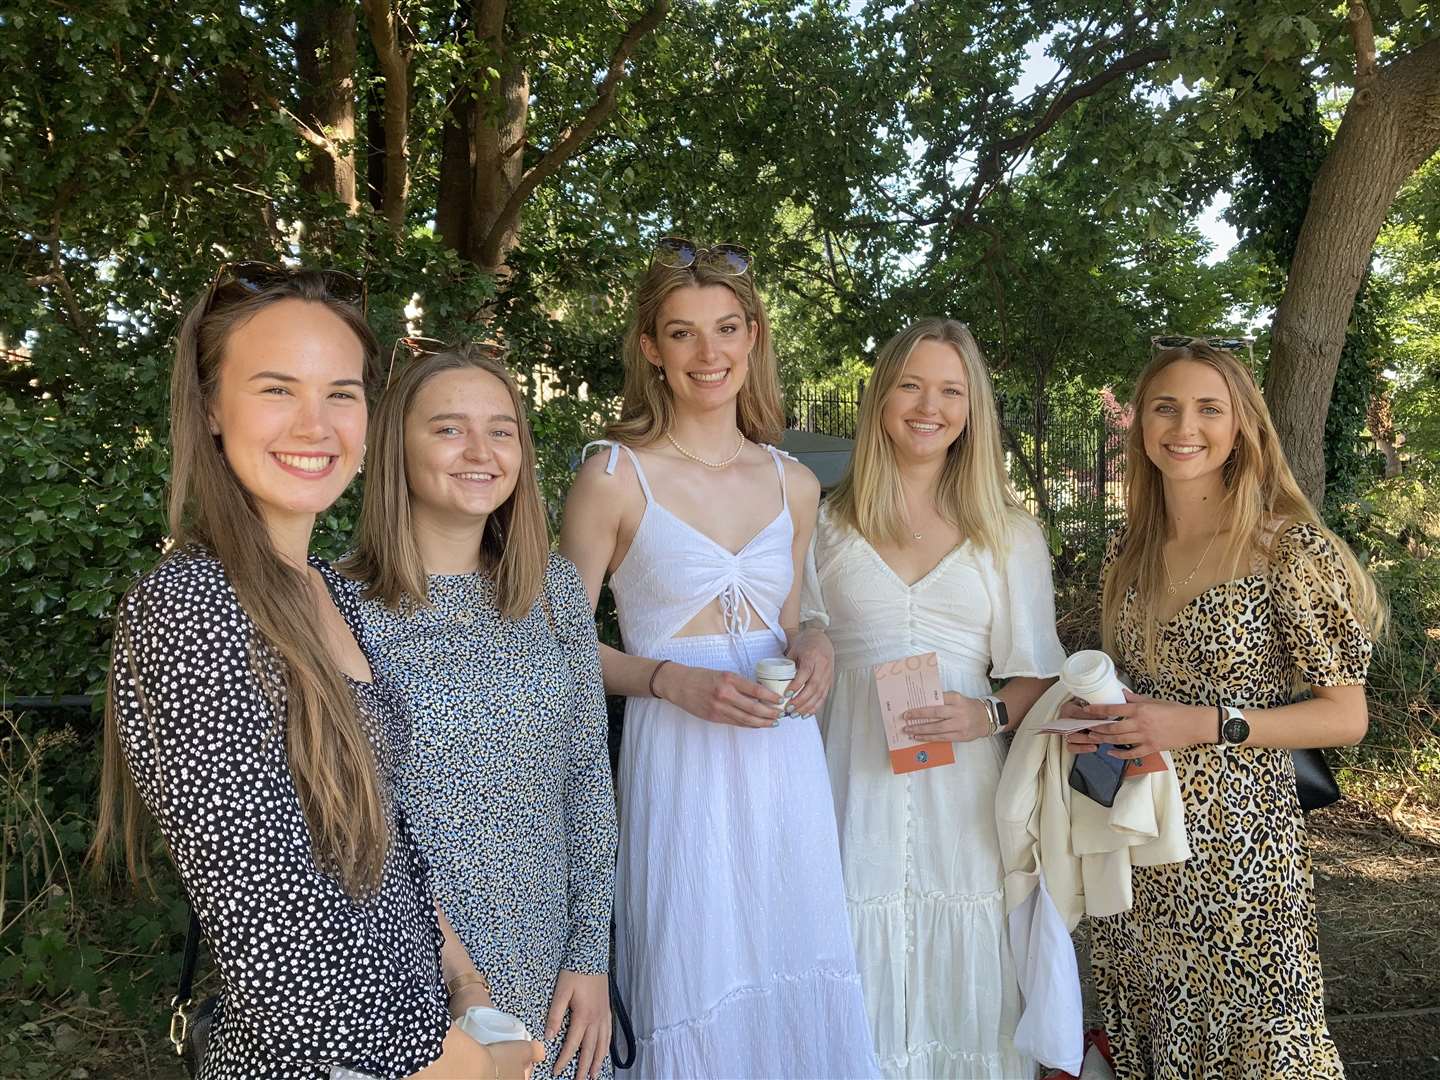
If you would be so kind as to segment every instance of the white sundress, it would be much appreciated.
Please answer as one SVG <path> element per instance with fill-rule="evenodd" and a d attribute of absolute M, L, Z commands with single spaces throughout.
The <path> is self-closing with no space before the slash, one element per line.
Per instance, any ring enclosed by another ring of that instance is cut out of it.
<path fill-rule="evenodd" d="M 899 776 L 891 770 L 873 674 L 873 665 L 934 650 L 938 655 L 942 689 L 974 697 L 991 693 L 990 677 L 1055 676 L 1065 658 L 1055 631 L 1049 552 L 1037 525 L 1017 518 L 1003 574 L 993 559 L 967 542 L 952 550 L 926 575 L 908 587 L 857 532 L 834 521 L 822 505 L 801 620 L 825 626 L 835 648 L 836 682 L 821 718 L 840 834 L 845 884 L 858 961 L 882 1072 L 887 1078 L 1032 1080 L 1036 1067 L 1012 1045 L 1021 1005 L 1008 938 L 994 806 L 1005 746 L 999 737 L 954 744 L 955 763 Z"/>
<path fill-rule="evenodd" d="M 874 1077 L 877 1072 L 845 907 L 835 822 L 819 731 L 814 717 L 788 716 L 774 729 L 749 729 L 704 721 L 660 699 L 628 699 L 618 781 L 621 817 L 616 887 L 617 975 L 634 1020 L 638 1052 L 632 1076 L 700 1080 L 709 1078 Z M 784 653 L 780 613 L 793 581 L 793 527 L 786 497 L 779 515 L 734 554 L 656 503 L 635 453 L 611 443 L 607 471 L 613 472 L 621 449 L 629 455 L 648 504 L 634 538 L 610 582 L 627 653 L 753 676 L 755 660 Z M 726 617 L 726 635 L 675 636 L 692 618 L 718 597 Z M 773 455 L 784 495 L 784 463 L 777 450 Z M 764 626 L 750 629 L 751 608 Z"/>

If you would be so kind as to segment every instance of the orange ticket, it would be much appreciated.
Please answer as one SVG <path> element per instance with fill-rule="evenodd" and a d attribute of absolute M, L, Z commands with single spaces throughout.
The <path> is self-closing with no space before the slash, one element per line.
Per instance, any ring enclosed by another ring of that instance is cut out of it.
<path fill-rule="evenodd" d="M 909 709 L 943 705 L 937 655 L 934 651 L 876 665 L 874 671 L 878 698 L 893 772 L 898 775 L 955 762 L 953 745 L 950 741 L 918 742 L 904 732 L 903 713 Z"/>

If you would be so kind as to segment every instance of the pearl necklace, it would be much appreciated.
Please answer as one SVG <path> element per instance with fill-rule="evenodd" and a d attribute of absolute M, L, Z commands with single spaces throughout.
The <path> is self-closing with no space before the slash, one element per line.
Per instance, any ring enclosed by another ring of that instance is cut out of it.
<path fill-rule="evenodd" d="M 713 462 L 705 459 L 687 449 L 676 441 L 672 435 L 667 431 L 665 436 L 672 446 L 685 457 L 708 468 L 717 470 L 726 468 L 736 461 L 745 447 L 746 440 L 744 435 L 737 429 L 738 442 L 735 451 L 727 458 L 720 462 Z"/>

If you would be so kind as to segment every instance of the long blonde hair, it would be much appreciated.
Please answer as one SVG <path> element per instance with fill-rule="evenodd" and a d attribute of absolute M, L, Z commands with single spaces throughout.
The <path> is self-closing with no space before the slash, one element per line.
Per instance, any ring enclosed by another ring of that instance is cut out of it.
<path fill-rule="evenodd" d="M 1102 591 L 1102 629 L 1106 649 L 1114 654 L 1116 621 L 1121 604 L 1132 587 L 1143 620 L 1145 661 L 1153 671 L 1159 608 L 1167 586 L 1162 550 L 1169 530 L 1162 474 L 1149 458 L 1144 445 L 1143 416 L 1151 386 L 1160 373 L 1176 362 L 1189 361 L 1206 365 L 1219 373 L 1226 385 L 1237 422 L 1236 444 L 1221 473 L 1226 492 L 1217 510 L 1221 528 L 1230 530 L 1220 558 L 1229 576 L 1260 563 L 1268 563 L 1274 542 L 1293 524 L 1305 524 L 1320 530 L 1336 548 L 1344 570 L 1344 580 L 1335 582 L 1310 560 L 1302 562 L 1303 587 L 1332 593 L 1342 600 L 1374 635 L 1384 629 L 1385 609 L 1374 582 L 1347 546 L 1323 522 L 1296 482 L 1261 392 L 1250 370 L 1230 353 L 1200 342 L 1160 350 L 1143 370 L 1133 392 L 1134 415 L 1126 440 L 1124 481 L 1127 519 L 1123 540 L 1106 573 Z"/>
<path fill-rule="evenodd" d="M 415 538 L 405 459 L 405 424 L 412 403 L 424 384 L 443 371 L 480 370 L 496 376 L 506 388 L 518 422 L 521 456 L 520 473 L 513 493 L 488 516 L 481 542 L 480 563 L 494 578 L 498 609 L 506 619 L 521 619 L 531 610 L 543 585 L 550 549 L 546 514 L 537 479 L 537 455 L 524 403 L 514 379 L 504 364 L 471 345 L 462 345 L 409 363 L 382 397 L 371 427 L 366 478 L 356 548 L 339 566 L 346 575 L 365 583 L 362 597 L 379 600 L 392 609 L 429 606 L 425 568 Z"/>
<path fill-rule="evenodd" d="M 670 388 L 643 353 L 641 337 L 655 338 L 659 310 L 666 297 L 679 288 L 718 285 L 728 288 L 739 301 L 749 327 L 756 328 L 756 338 L 748 359 L 748 373 L 737 398 L 737 426 L 750 441 L 773 444 L 779 441 L 784 425 L 778 373 L 768 316 L 750 273 L 732 277 L 702 263 L 679 269 L 654 263 L 642 276 L 635 291 L 633 316 L 627 328 L 622 349 L 624 380 L 620 419 L 607 427 L 607 436 L 631 446 L 646 446 L 662 438 L 672 425 L 674 409 Z"/>
<path fill-rule="evenodd" d="M 894 447 L 882 424 L 884 403 L 901 379 L 912 351 L 923 341 L 938 341 L 954 349 L 964 366 L 968 389 L 968 414 L 964 431 L 950 446 L 934 492 L 936 511 L 958 531 L 962 543 L 968 540 L 1001 562 L 1008 550 L 1010 530 L 1017 516 L 1026 514 L 1011 485 L 1005 467 L 998 412 L 984 357 L 970 330 L 960 321 L 925 317 L 905 327 L 881 348 L 860 405 L 855 444 L 845 475 L 829 499 L 830 515 L 859 532 L 867 541 L 900 544 L 909 538 L 904 501 Z"/>
<path fill-rule="evenodd" d="M 218 558 L 243 610 L 255 626 L 250 663 L 275 706 L 299 803 L 308 826 L 317 867 L 335 876 L 349 895 L 358 900 L 374 894 L 380 884 L 390 842 L 389 816 L 379 783 L 374 752 L 352 692 L 326 646 L 327 635 L 318 610 L 309 601 L 307 571 L 287 564 L 274 549 L 258 506 L 230 467 L 208 423 L 228 340 L 234 331 L 265 308 L 289 299 L 322 305 L 341 319 L 362 343 L 367 374 L 374 371 L 377 345 L 361 311 L 331 296 L 320 273 L 296 273 L 290 279 L 256 292 L 234 281 L 193 304 L 179 331 L 170 389 L 171 482 L 169 496 L 169 529 L 177 550 L 196 544 Z M 105 745 L 97 832 L 91 851 L 92 865 L 101 865 L 112 841 L 122 835 L 132 879 L 148 874 L 145 835 L 149 826 L 121 749 L 117 729 L 116 694 L 120 678 L 130 678 L 142 708 L 147 708 L 124 627 L 119 620 L 105 713 Z M 272 660 L 284 671 L 282 687 L 265 675 Z"/>

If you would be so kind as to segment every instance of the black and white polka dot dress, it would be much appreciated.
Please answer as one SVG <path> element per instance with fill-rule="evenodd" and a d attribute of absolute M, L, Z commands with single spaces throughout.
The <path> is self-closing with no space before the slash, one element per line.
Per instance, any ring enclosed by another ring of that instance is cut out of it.
<path fill-rule="evenodd" d="M 327 1077 L 335 1064 L 387 1080 L 407 1076 L 437 1059 L 450 1021 L 439 963 L 440 936 L 426 866 L 399 808 L 393 810 L 394 836 L 377 897 L 358 905 L 312 859 L 311 840 L 288 767 L 283 730 L 262 685 L 253 645 L 255 631 L 217 558 L 193 546 L 169 556 L 135 587 L 122 604 L 113 663 L 117 727 L 126 761 L 144 802 L 157 822 L 201 922 L 223 987 L 201 1080 Z M 404 716 L 376 684 L 351 683 L 375 743 L 383 784 L 389 785 L 408 738 Z M 355 604 L 329 567 L 315 559 L 348 623 L 356 627 Z"/>

